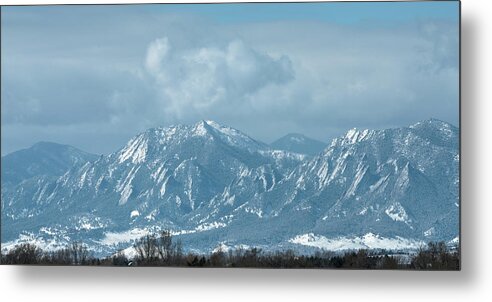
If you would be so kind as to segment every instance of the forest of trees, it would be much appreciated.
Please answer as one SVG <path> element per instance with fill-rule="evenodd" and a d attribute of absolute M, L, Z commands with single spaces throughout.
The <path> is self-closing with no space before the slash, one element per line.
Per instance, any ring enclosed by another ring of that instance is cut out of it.
<path fill-rule="evenodd" d="M 180 240 L 174 241 L 169 231 L 164 231 L 157 235 L 149 234 L 136 241 L 133 246 L 135 256 L 129 259 L 122 250 L 111 257 L 101 258 L 95 258 L 83 243 L 75 242 L 65 248 L 54 251 L 44 251 L 33 244 L 27 243 L 20 244 L 1 256 L 1 264 L 65 265 L 127 266 L 170 266 L 177 267 L 181 266 L 200 267 L 247 267 L 270 268 L 324 268 L 347 269 L 397 269 L 420 270 L 460 270 L 460 253 L 458 249 L 449 249 L 444 242 L 430 242 L 427 247 L 421 249 L 414 254 L 408 255 L 396 255 L 392 253 L 383 251 L 360 250 L 343 253 L 336 253 L 328 251 L 320 251 L 310 255 L 300 255 L 291 250 L 272 252 L 264 252 L 259 248 L 240 249 L 225 251 L 220 248 L 209 254 L 184 253 L 182 244 Z"/>

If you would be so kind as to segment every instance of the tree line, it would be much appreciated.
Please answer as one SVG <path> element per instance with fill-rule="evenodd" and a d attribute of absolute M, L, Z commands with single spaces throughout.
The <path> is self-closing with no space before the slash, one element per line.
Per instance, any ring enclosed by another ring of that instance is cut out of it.
<path fill-rule="evenodd" d="M 111 256 L 104 258 L 95 258 L 85 245 L 79 242 L 74 242 L 65 248 L 54 251 L 44 251 L 32 243 L 24 243 L 16 246 L 6 253 L 2 253 L 1 264 L 68 265 L 125 266 L 221 267 L 292 268 L 324 268 L 347 269 L 398 269 L 421 270 L 460 270 L 460 254 L 459 249 L 451 249 L 443 242 L 431 242 L 425 247 L 420 248 L 416 253 L 403 257 L 387 251 L 373 251 L 364 249 L 347 252 L 342 254 L 329 251 L 320 251 L 310 255 L 300 255 L 292 250 L 269 252 L 265 252 L 258 248 L 226 250 L 219 247 L 214 252 L 207 254 L 185 253 L 181 240 L 174 241 L 169 231 L 164 231 L 159 234 L 149 234 L 135 241 L 132 252 L 133 256 L 129 256 L 123 250 Z"/>

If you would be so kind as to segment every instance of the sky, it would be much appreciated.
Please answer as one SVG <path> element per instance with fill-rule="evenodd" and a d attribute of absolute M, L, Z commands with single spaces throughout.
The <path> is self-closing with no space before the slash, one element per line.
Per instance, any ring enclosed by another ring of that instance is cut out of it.
<path fill-rule="evenodd" d="M 459 3 L 454 1 L 427 2 L 374 2 L 263 4 L 232 4 L 32 6 L 1 7 L 1 155 L 45 141 L 69 144 L 91 153 L 106 154 L 119 150 L 132 137 L 148 128 L 178 124 L 193 124 L 203 119 L 212 120 L 238 129 L 259 140 L 269 143 L 289 133 L 299 133 L 326 142 L 354 127 L 376 129 L 407 126 L 424 119 L 435 118 L 459 125 Z"/>

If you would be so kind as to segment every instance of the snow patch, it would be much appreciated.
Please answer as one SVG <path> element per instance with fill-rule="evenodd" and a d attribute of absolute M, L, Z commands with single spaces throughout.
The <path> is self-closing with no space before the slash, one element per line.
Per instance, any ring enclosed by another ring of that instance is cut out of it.
<path fill-rule="evenodd" d="M 61 230 L 46 229 L 44 230 L 50 232 L 51 238 L 47 238 L 43 236 L 37 236 L 32 233 L 26 233 L 20 234 L 18 238 L 12 241 L 2 242 L 1 247 L 2 253 L 8 253 L 12 249 L 21 244 L 29 243 L 34 245 L 38 247 L 44 251 L 55 251 L 68 246 L 71 238 L 67 236 L 65 231 Z"/>
<path fill-rule="evenodd" d="M 290 243 L 320 248 L 321 249 L 336 251 L 363 249 L 376 249 L 399 250 L 415 250 L 425 245 L 425 242 L 411 239 L 406 239 L 401 237 L 389 238 L 383 237 L 372 233 L 368 233 L 360 237 L 339 237 L 330 239 L 321 235 L 316 235 L 312 233 L 297 235 L 296 237 L 289 239 Z"/>
<path fill-rule="evenodd" d="M 197 232 L 201 232 L 219 228 L 222 228 L 227 226 L 227 224 L 222 222 L 211 222 L 213 223 L 208 223 L 202 224 L 196 227 L 195 229 Z"/>
<path fill-rule="evenodd" d="M 432 227 L 431 228 L 425 231 L 424 232 L 424 236 L 427 237 L 431 236 L 435 233 L 435 229 L 436 228 Z"/>
<path fill-rule="evenodd" d="M 124 204 L 127 202 L 133 191 L 132 184 L 132 182 L 136 174 L 140 168 L 140 166 L 134 166 L 128 174 L 124 181 L 120 184 L 119 183 L 116 189 L 120 192 L 121 196 L 119 202 L 120 205 Z"/>
<path fill-rule="evenodd" d="M 460 240 L 458 235 L 457 237 L 456 237 L 448 242 L 448 244 L 459 244 Z"/>
<path fill-rule="evenodd" d="M 260 219 L 261 218 L 263 217 L 263 213 L 261 209 L 255 208 L 248 207 L 244 208 L 244 210 L 245 212 L 257 215 Z"/>
<path fill-rule="evenodd" d="M 146 229 L 135 228 L 127 231 L 121 232 L 115 233 L 117 232 L 109 232 L 105 233 L 105 237 L 100 241 L 101 244 L 106 245 L 116 245 L 120 243 L 124 243 L 128 242 L 133 241 L 140 238 L 145 236 L 146 235 L 150 232 Z"/>
<path fill-rule="evenodd" d="M 141 135 L 134 139 L 129 142 L 125 148 L 121 151 L 118 159 L 120 164 L 130 159 L 131 158 L 133 164 L 144 162 L 147 154 L 148 146 L 147 140 L 144 138 L 144 134 Z"/>
<path fill-rule="evenodd" d="M 407 214 L 405 210 L 399 203 L 395 203 L 386 209 L 385 212 L 391 219 L 395 221 L 406 222 L 411 222 L 409 219 Z"/>
<path fill-rule="evenodd" d="M 291 135 L 290 140 L 297 143 L 303 143 L 305 141 L 304 137 L 300 136 L 292 136 Z"/>

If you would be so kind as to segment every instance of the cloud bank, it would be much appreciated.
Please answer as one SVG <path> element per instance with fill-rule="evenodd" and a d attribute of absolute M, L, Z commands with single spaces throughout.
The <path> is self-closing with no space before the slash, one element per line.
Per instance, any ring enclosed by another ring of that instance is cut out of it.
<path fill-rule="evenodd" d="M 148 48 L 145 61 L 145 69 L 151 76 L 158 94 L 160 108 L 168 119 L 174 120 L 203 118 L 221 112 L 225 114 L 248 107 L 248 98 L 257 93 L 260 89 L 273 85 L 282 85 L 294 79 L 294 72 L 292 64 L 287 56 L 282 56 L 275 58 L 257 51 L 240 40 L 234 40 L 227 43 L 223 48 L 217 47 L 203 47 L 192 49 L 175 49 L 166 36 L 152 41 Z"/>
<path fill-rule="evenodd" d="M 107 7 L 78 9 L 53 7 L 30 10 L 13 7 L 2 11 L 2 154 L 45 140 L 71 144 L 91 152 L 108 153 L 123 145 L 130 137 L 146 128 L 181 123 L 193 123 L 200 119 L 213 119 L 237 128 L 260 140 L 270 142 L 290 132 L 299 132 L 326 142 L 352 127 L 382 128 L 406 125 L 432 116 L 458 125 L 458 23 L 452 20 L 426 18 L 388 24 L 370 20 L 366 22 L 343 24 L 317 20 L 243 20 L 225 26 L 216 20 L 191 14 L 133 10 Z M 105 9 L 113 14 L 102 14 Z"/>

